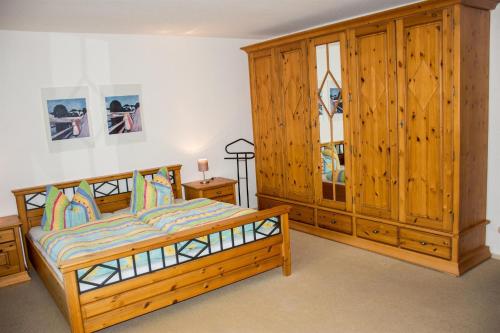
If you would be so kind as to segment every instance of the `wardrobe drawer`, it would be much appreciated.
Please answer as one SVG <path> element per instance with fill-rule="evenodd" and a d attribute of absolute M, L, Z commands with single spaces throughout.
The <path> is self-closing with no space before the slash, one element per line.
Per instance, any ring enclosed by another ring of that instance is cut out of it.
<path fill-rule="evenodd" d="M 344 233 L 348 234 L 352 234 L 352 217 L 348 216 L 323 210 L 318 210 L 317 215 L 317 220 L 320 227 L 335 231 Z"/>
<path fill-rule="evenodd" d="M 291 204 L 292 207 L 289 214 L 289 219 L 309 224 L 314 225 L 314 209 L 309 207 L 301 206 Z"/>
<path fill-rule="evenodd" d="M 438 235 L 402 228 L 400 231 L 400 247 L 406 249 L 447 259 L 451 259 L 451 238 L 444 236 Z"/>
<path fill-rule="evenodd" d="M 258 200 L 258 205 L 260 210 L 271 208 L 277 206 L 282 205 L 283 203 L 276 200 L 265 198 L 259 197 Z"/>
<path fill-rule="evenodd" d="M 288 205 L 292 207 L 289 213 L 289 219 L 295 221 L 301 222 L 309 224 L 314 225 L 314 209 L 312 208 L 280 201 L 272 199 L 265 198 L 259 197 L 259 209 L 265 209 L 281 205 Z"/>
<path fill-rule="evenodd" d="M 0 243 L 11 241 L 15 240 L 14 239 L 14 233 L 13 229 L 10 229 L 6 230 L 0 231 Z"/>
<path fill-rule="evenodd" d="M 356 233 L 358 237 L 367 239 L 391 245 L 398 246 L 398 228 L 395 226 L 383 223 L 362 219 L 357 219 L 356 225 L 357 227 Z"/>

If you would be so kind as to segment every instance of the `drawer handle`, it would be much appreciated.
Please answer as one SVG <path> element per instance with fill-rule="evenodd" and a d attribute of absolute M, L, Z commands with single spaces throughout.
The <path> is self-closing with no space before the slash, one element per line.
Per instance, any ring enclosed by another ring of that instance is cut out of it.
<path fill-rule="evenodd" d="M 428 244 L 424 241 L 422 241 L 419 243 L 423 246 L 427 245 Z"/>
<path fill-rule="evenodd" d="M 220 195 L 221 193 L 222 195 L 222 191 L 217 191 L 216 194 Z"/>
<path fill-rule="evenodd" d="M 335 220 L 334 218 L 331 222 L 332 224 L 336 224 L 337 222 L 336 218 Z"/>
<path fill-rule="evenodd" d="M 373 234 L 378 234 L 379 232 L 379 230 L 375 230 L 377 229 L 373 230 Z"/>

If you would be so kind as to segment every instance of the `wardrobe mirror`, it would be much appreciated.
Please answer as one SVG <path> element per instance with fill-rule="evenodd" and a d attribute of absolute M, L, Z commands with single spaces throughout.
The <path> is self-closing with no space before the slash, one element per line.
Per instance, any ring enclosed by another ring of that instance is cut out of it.
<path fill-rule="evenodd" d="M 345 191 L 344 135 L 344 128 L 342 92 L 340 41 L 316 46 L 317 89 L 320 143 L 320 152 L 322 164 L 322 195 L 324 199 L 345 202 L 346 198 Z"/>

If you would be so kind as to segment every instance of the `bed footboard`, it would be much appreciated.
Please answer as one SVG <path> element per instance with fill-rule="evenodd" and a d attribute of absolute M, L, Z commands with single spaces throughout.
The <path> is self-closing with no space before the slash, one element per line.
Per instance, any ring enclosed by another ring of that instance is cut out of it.
<path fill-rule="evenodd" d="M 291 275 L 290 248 L 288 218 L 289 206 L 280 206 L 242 216 L 208 224 L 167 236 L 160 237 L 84 257 L 65 261 L 60 266 L 63 276 L 70 323 L 73 332 L 93 332 L 132 318 L 176 303 L 280 266 L 284 275 Z M 109 271 L 109 275 L 105 276 L 98 282 L 87 279 L 95 269 L 103 267 Z M 133 269 L 125 274 L 120 265 L 125 258 L 133 262 Z M 136 266 L 137 257 L 147 258 L 147 264 L 140 271 Z M 228 237 L 223 243 L 223 234 Z"/>

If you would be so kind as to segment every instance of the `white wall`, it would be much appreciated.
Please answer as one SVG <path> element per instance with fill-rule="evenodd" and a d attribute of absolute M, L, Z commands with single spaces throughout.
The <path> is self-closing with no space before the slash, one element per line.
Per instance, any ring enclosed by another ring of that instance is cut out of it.
<path fill-rule="evenodd" d="M 209 176 L 236 177 L 236 167 L 233 161 L 224 160 L 224 145 L 240 136 L 252 140 L 248 71 L 246 54 L 238 48 L 255 41 L 236 39 L 117 35 L 46 33 L 0 31 L 0 216 L 17 212 L 11 189 L 108 174 L 176 163 L 183 163 L 182 175 L 184 181 L 200 179 L 196 164 L 197 158 L 208 157 L 210 166 Z M 89 111 L 94 140 L 92 144 L 69 144 L 63 149 L 55 149 L 47 144 L 40 87 L 89 85 Z M 120 137 L 117 143 L 106 136 L 105 119 L 101 113 L 98 86 L 107 84 L 141 84 L 144 135 L 127 134 Z M 251 193 L 255 193 L 254 167 L 252 162 L 250 176 L 252 181 Z"/>
<path fill-rule="evenodd" d="M 499 231 L 500 225 L 500 6 L 491 13 L 490 57 L 489 102 L 489 133 L 488 184 L 487 217 L 491 222 L 487 227 L 487 243 L 490 247 L 491 252 L 496 256 L 500 256 L 500 235 Z"/>

